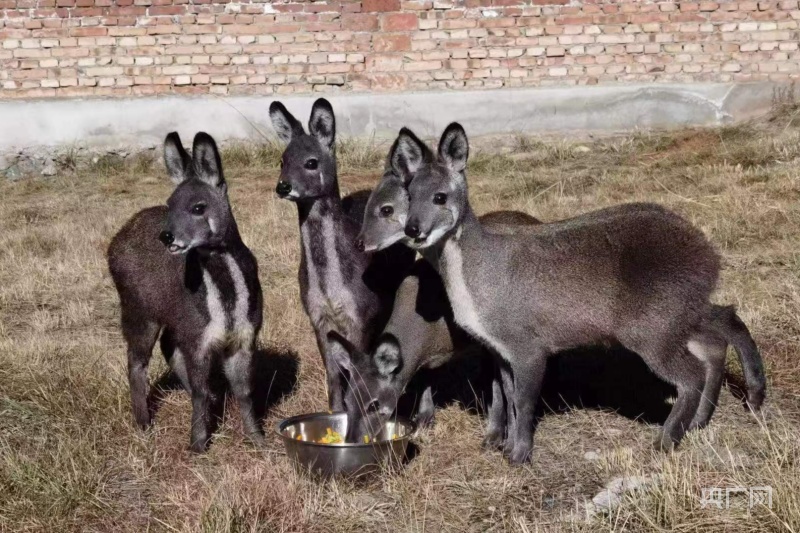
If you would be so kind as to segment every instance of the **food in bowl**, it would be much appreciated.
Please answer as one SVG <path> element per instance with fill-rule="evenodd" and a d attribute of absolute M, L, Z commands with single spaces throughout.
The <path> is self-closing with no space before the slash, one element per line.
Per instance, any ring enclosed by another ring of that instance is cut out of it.
<path fill-rule="evenodd" d="M 283 441 L 289 458 L 303 472 L 326 477 L 332 475 L 359 476 L 378 471 L 388 465 L 403 465 L 407 458 L 407 452 L 415 427 L 412 421 L 398 417 L 386 422 L 373 438 L 363 436 L 355 442 L 345 442 L 343 436 L 347 434 L 347 413 L 310 413 L 289 418 L 277 425 L 276 432 Z"/>
<path fill-rule="evenodd" d="M 309 441 L 318 444 L 345 444 L 345 441 L 341 434 L 329 427 L 325 429 L 327 433 L 317 440 Z M 364 435 L 362 439 L 364 444 L 368 444 L 372 442 L 368 435 Z M 306 442 L 302 434 L 296 434 L 295 440 Z M 391 440 L 396 440 L 400 438 L 396 433 L 392 435 Z"/>
<path fill-rule="evenodd" d="M 322 444 L 341 444 L 345 442 L 341 435 L 337 432 L 332 430 L 329 426 L 326 430 L 326 435 L 317 441 L 317 443 Z"/>

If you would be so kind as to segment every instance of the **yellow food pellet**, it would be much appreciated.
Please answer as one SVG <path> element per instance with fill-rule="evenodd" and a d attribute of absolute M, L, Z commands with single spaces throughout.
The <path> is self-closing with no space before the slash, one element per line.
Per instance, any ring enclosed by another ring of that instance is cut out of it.
<path fill-rule="evenodd" d="M 392 438 L 394 440 L 396 440 L 400 437 L 396 434 L 394 434 Z"/>
<path fill-rule="evenodd" d="M 344 442 L 342 436 L 337 432 L 332 430 L 332 428 L 327 428 L 326 433 L 323 437 L 315 442 L 322 444 L 339 444 Z"/>
<path fill-rule="evenodd" d="M 364 441 L 364 443 L 369 444 L 370 440 L 369 436 L 368 435 L 364 435 L 363 439 Z"/>
<path fill-rule="evenodd" d="M 296 437 L 296 440 L 302 441 L 303 439 L 302 435 L 298 434 Z"/>

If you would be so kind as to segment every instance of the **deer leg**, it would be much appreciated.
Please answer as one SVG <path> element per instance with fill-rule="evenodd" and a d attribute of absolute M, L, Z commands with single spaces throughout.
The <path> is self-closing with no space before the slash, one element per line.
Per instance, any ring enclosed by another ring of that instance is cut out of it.
<path fill-rule="evenodd" d="M 157 339 L 160 327 L 156 323 L 142 319 L 123 307 L 122 314 L 122 332 L 128 346 L 127 354 L 128 362 L 128 376 L 133 414 L 137 425 L 144 430 L 152 424 L 152 416 L 148 404 L 149 383 L 148 378 L 148 369 L 153 347 Z"/>

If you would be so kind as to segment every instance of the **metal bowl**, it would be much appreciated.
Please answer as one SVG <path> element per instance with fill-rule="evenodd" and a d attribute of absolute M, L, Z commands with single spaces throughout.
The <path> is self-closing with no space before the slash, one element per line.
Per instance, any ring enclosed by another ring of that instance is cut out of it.
<path fill-rule="evenodd" d="M 346 413 L 312 413 L 293 417 L 285 420 L 278 425 L 277 432 L 283 441 L 287 454 L 299 469 L 322 477 L 341 476 L 359 476 L 377 471 L 389 463 L 401 464 L 405 457 L 411 437 L 416 425 L 408 419 L 395 418 L 385 424 L 372 443 L 321 444 L 313 441 L 322 439 L 328 427 L 342 435 L 346 435 L 348 422 Z"/>

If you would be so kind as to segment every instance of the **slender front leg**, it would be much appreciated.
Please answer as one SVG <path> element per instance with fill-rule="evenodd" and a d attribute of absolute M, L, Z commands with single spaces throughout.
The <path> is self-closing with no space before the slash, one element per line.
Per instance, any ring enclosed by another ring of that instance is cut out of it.
<path fill-rule="evenodd" d="M 324 347 L 324 362 L 326 369 L 326 376 L 328 392 L 329 409 L 334 412 L 345 412 L 344 395 L 346 384 L 345 375 L 346 369 L 340 368 L 337 362 L 337 355 L 333 353 L 333 350 L 344 350 L 338 344 L 334 344 L 321 340 L 320 345 Z M 338 356 L 347 358 L 350 355 L 345 352 Z"/>
<path fill-rule="evenodd" d="M 214 400 L 210 386 L 210 377 L 212 353 L 209 347 L 202 347 L 198 350 L 183 350 L 186 355 L 186 359 L 188 378 L 191 386 L 192 404 L 192 421 L 190 443 L 190 448 L 193 452 L 202 453 L 206 451 L 210 443 L 211 433 L 211 419 Z"/>
<path fill-rule="evenodd" d="M 432 395 L 432 388 L 429 384 L 425 389 L 421 398 L 417 413 L 416 420 L 418 427 L 426 427 L 432 424 L 435 414 L 435 406 Z"/>
<path fill-rule="evenodd" d="M 504 455 L 508 457 L 512 453 L 516 437 L 517 412 L 514 402 L 514 377 L 510 366 L 508 362 L 498 357 L 498 364 L 500 368 L 502 391 L 504 397 L 506 412 L 506 423 L 505 440 L 502 447 Z"/>
<path fill-rule="evenodd" d="M 224 371 L 233 393 L 239 405 L 246 436 L 257 446 L 265 444 L 264 432 L 258 419 L 253 398 L 253 346 L 240 349 L 227 359 L 224 364 Z"/>
<path fill-rule="evenodd" d="M 509 460 L 512 464 L 521 464 L 530 460 L 533 445 L 531 440 L 533 439 L 535 407 L 541 393 L 541 389 L 546 368 L 547 356 L 546 352 L 540 348 L 529 349 L 529 353 L 519 350 L 514 352 L 511 356 L 514 385 L 514 400 L 516 415 L 515 440 Z"/>
<path fill-rule="evenodd" d="M 492 397 L 488 412 L 488 422 L 485 436 L 483 442 L 483 447 L 487 449 L 502 449 L 505 435 L 507 414 L 506 409 L 506 403 L 503 396 L 503 387 L 501 373 L 498 362 L 494 366 L 494 377 L 492 383 Z"/>

